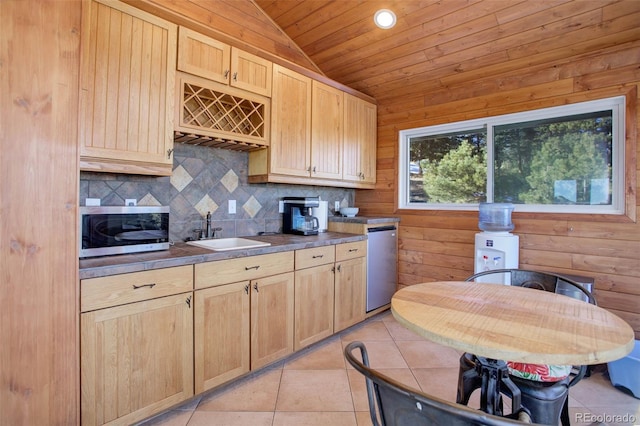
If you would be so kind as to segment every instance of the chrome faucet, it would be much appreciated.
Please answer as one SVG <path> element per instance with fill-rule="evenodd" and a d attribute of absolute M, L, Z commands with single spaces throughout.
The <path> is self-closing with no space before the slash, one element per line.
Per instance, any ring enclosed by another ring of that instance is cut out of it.
<path fill-rule="evenodd" d="M 216 238 L 216 233 L 217 231 L 221 231 L 223 229 L 220 227 L 213 227 L 212 224 L 211 212 L 208 212 L 206 218 L 206 225 L 204 230 L 204 234 L 202 234 L 201 239 L 209 239 Z"/>
<path fill-rule="evenodd" d="M 211 212 L 208 212 L 206 216 L 206 220 L 204 229 L 202 228 L 192 230 L 194 236 L 186 239 L 185 241 L 204 240 L 216 238 L 216 232 L 222 230 L 222 227 L 212 227 L 212 221 Z"/>

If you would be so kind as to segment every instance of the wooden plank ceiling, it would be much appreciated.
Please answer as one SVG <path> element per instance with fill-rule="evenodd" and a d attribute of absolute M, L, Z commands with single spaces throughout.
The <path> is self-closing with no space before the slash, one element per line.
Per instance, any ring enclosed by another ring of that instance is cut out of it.
<path fill-rule="evenodd" d="M 497 89 L 507 81 L 497 81 L 492 77 L 543 65 L 548 72 L 550 64 L 565 62 L 595 51 L 640 40 L 640 1 L 574 0 L 347 0 L 253 0 L 319 68 L 327 77 L 374 97 L 382 104 L 397 103 L 404 96 L 450 90 L 468 85 L 469 81 L 490 82 Z M 380 8 L 392 9 L 397 15 L 397 25 L 389 30 L 381 30 L 373 24 L 373 14 Z M 615 7 L 606 7 L 613 3 L 620 3 Z"/>

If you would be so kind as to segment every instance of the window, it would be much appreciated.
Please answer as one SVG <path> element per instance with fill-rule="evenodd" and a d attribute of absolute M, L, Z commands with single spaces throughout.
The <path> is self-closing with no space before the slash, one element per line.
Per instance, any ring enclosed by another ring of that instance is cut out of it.
<path fill-rule="evenodd" d="M 624 127 L 625 97 L 607 99 L 481 119 L 400 131 L 400 174 L 399 207 L 411 209 L 476 209 L 479 202 L 512 202 L 518 211 L 544 212 L 624 214 Z"/>

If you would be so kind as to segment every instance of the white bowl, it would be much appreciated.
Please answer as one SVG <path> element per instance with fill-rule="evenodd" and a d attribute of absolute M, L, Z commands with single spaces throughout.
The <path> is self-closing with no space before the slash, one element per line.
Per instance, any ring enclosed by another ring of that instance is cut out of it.
<path fill-rule="evenodd" d="M 340 209 L 340 213 L 344 216 L 349 217 L 355 217 L 359 211 L 359 208 L 355 207 L 345 207 Z"/>

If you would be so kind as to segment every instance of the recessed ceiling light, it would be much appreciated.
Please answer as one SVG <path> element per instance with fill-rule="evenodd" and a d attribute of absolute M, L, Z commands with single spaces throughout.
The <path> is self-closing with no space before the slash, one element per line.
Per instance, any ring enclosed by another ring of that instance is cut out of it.
<path fill-rule="evenodd" d="M 376 25 L 380 28 L 385 29 L 389 29 L 396 25 L 396 15 L 391 10 L 385 9 L 381 9 L 376 12 L 374 16 L 374 21 Z"/>

